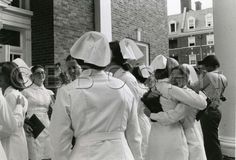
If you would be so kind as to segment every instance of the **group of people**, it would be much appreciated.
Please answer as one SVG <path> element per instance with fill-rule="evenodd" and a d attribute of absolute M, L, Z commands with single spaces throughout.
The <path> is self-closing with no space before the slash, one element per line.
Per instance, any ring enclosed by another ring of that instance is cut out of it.
<path fill-rule="evenodd" d="M 186 64 L 179 64 L 175 59 L 161 55 L 157 56 L 148 67 L 143 65 L 131 66 L 143 55 L 134 41 L 125 38 L 120 41 L 109 42 L 104 35 L 98 32 L 91 31 L 86 33 L 79 38 L 70 49 L 70 54 L 66 60 L 69 79 L 64 74 L 60 74 L 63 84 L 57 91 L 55 101 L 53 92 L 45 88 L 43 83 L 46 75 L 43 67 L 39 65 L 31 67 L 31 77 L 33 84 L 25 89 L 23 85 L 23 78 L 17 65 L 13 62 L 6 62 L 0 63 L 0 86 L 4 95 L 0 94 L 0 159 L 7 160 L 114 160 L 223 160 L 218 137 L 218 127 L 221 117 L 219 108 L 227 82 L 225 76 L 218 70 L 220 63 L 214 55 L 210 55 L 199 62 L 198 69 Z M 35 114 L 45 127 L 36 138 L 33 134 L 33 130 L 28 121 Z M 53 109 L 49 117 L 49 108 Z"/>

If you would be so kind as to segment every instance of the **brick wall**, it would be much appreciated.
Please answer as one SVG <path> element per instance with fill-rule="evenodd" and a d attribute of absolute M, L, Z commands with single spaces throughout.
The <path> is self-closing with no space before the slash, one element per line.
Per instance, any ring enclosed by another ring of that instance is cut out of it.
<path fill-rule="evenodd" d="M 69 54 L 69 50 L 75 41 L 85 32 L 95 30 L 94 13 L 94 0 L 66 0 L 68 1 L 60 0 L 33 0 L 31 7 L 34 14 L 32 21 L 32 64 L 53 64 L 59 62 L 64 66 L 65 57 Z M 142 41 L 149 44 L 150 48 L 150 56 L 152 60 L 158 54 L 167 54 L 168 50 L 168 41 L 167 37 L 168 33 L 167 26 L 167 12 L 166 1 L 160 0 L 112 0 L 112 28 L 113 40 L 119 40 L 125 37 L 128 37 L 133 39 L 137 39 L 136 34 L 136 28 L 142 28 Z"/>
<path fill-rule="evenodd" d="M 193 35 L 195 37 L 195 41 L 196 45 L 206 45 L 207 43 L 206 36 L 210 34 L 208 33 L 203 34 Z M 186 47 L 188 47 L 188 37 L 191 37 L 189 36 L 185 36 L 176 38 L 174 39 L 177 39 L 177 48 Z M 213 34 L 212 32 L 211 34 Z"/>
<path fill-rule="evenodd" d="M 33 11 L 32 22 L 31 20 L 32 26 L 32 65 L 40 64 L 42 65 L 46 65 L 53 64 L 54 62 L 54 50 L 53 29 L 53 0 L 35 0 L 31 1 L 31 10 Z"/>
<path fill-rule="evenodd" d="M 142 28 L 142 37 L 141 41 L 150 44 L 150 54 L 151 60 L 158 54 L 167 54 L 168 50 L 168 40 L 167 35 L 168 37 L 167 16 L 167 7 L 166 0 L 112 0 L 112 36 L 113 40 L 119 40 L 126 37 L 134 39 L 137 39 L 136 32 L 136 28 Z"/>
<path fill-rule="evenodd" d="M 177 42 L 177 47 L 174 49 L 170 49 L 169 52 L 169 56 L 176 57 L 178 57 L 179 62 L 182 63 L 188 63 L 189 61 L 188 55 L 192 53 L 197 55 L 197 60 L 202 60 L 200 59 L 206 57 L 208 53 L 212 52 L 212 53 L 216 52 L 214 50 L 214 46 L 206 46 L 207 42 L 206 37 L 209 33 L 207 33 L 203 34 L 194 35 L 195 37 L 195 45 L 191 51 L 191 47 L 188 47 L 188 36 L 184 36 L 182 37 L 176 38 Z M 203 53 L 202 54 L 202 55 L 199 54 Z M 212 32 L 211 34 L 213 34 Z"/>
<path fill-rule="evenodd" d="M 62 63 L 62 66 L 64 66 L 64 62 L 66 57 L 69 53 L 69 50 L 75 41 L 84 33 L 88 31 L 92 31 L 95 30 L 94 13 L 94 4 L 93 0 L 54 0 L 54 47 L 55 63 L 60 62 Z"/>

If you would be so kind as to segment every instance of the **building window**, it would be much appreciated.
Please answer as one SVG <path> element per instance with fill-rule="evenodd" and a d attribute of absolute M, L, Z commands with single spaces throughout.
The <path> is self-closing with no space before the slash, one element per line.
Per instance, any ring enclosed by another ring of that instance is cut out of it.
<path fill-rule="evenodd" d="M 191 29 L 189 30 L 194 29 L 195 29 L 195 18 L 193 17 L 189 17 L 188 20 L 188 29 Z"/>
<path fill-rule="evenodd" d="M 5 29 L 1 29 L 0 32 L 0 44 L 7 45 L 9 45 L 19 47 L 21 46 L 21 41 L 20 32 L 18 31 L 9 30 Z"/>
<path fill-rule="evenodd" d="M 208 35 L 207 34 L 206 40 L 207 38 L 207 45 L 214 45 L 214 35 L 212 34 Z"/>
<path fill-rule="evenodd" d="M 206 26 L 207 27 L 213 27 L 213 15 L 212 14 L 208 14 L 205 16 Z"/>
<path fill-rule="evenodd" d="M 17 58 L 22 58 L 22 55 L 18 54 L 15 54 L 11 53 L 10 56 L 10 61 L 12 61 Z"/>
<path fill-rule="evenodd" d="M 206 22 L 206 27 L 213 27 L 213 15 L 210 13 L 205 16 Z"/>
<path fill-rule="evenodd" d="M 15 7 L 24 9 L 29 10 L 30 10 L 30 6 L 29 8 L 30 5 L 29 2 L 30 4 L 29 0 L 13 0 L 10 5 Z"/>
<path fill-rule="evenodd" d="M 177 48 L 177 39 L 171 39 L 173 40 L 169 40 L 169 49 L 172 49 Z"/>
<path fill-rule="evenodd" d="M 144 65 L 149 66 L 150 54 L 149 56 L 150 52 L 149 54 L 150 48 L 150 47 L 148 43 L 142 42 L 136 42 L 137 45 L 144 55 L 144 56 L 137 61 L 136 64 L 140 65 L 142 64 L 146 64 Z"/>
<path fill-rule="evenodd" d="M 188 37 L 188 46 L 195 46 L 195 37 Z"/>
<path fill-rule="evenodd" d="M 169 32 L 172 33 L 176 32 L 176 22 L 175 21 L 171 21 L 170 23 L 169 21 Z"/>

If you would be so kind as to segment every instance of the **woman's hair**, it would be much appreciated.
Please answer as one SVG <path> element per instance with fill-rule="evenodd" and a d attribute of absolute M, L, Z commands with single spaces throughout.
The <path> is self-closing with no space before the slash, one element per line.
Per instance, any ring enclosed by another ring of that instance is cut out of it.
<path fill-rule="evenodd" d="M 187 69 L 189 68 L 183 65 L 179 65 L 179 66 L 172 68 L 171 72 L 175 70 L 179 70 L 180 74 L 187 77 L 187 79 L 189 79 L 190 71 L 191 70 Z"/>
<path fill-rule="evenodd" d="M 35 73 L 36 70 L 40 68 L 43 69 L 44 69 L 44 67 L 40 65 L 36 65 L 32 67 L 31 70 L 32 73 Z"/>
<path fill-rule="evenodd" d="M 21 73 L 17 65 L 13 62 L 2 62 L 1 64 L 0 62 L 1 73 L 4 75 L 5 79 L 4 79 L 9 86 L 13 87 L 13 88 L 18 90 L 21 91 L 25 88 L 24 81 Z"/>
<path fill-rule="evenodd" d="M 154 73 L 155 77 L 157 80 L 160 79 L 168 78 L 169 77 L 169 73 L 167 68 L 163 69 L 156 69 Z"/>
<path fill-rule="evenodd" d="M 142 83 L 143 83 L 148 79 L 146 78 L 145 78 L 142 76 L 140 68 L 137 66 L 138 67 L 134 67 L 132 71 L 132 73 L 137 80 Z"/>
<path fill-rule="evenodd" d="M 70 55 L 69 54 L 66 58 L 66 62 L 73 60 L 77 60 L 74 58 Z"/>
<path fill-rule="evenodd" d="M 131 65 L 127 63 L 127 59 L 124 59 L 122 54 L 121 51 L 119 43 L 119 41 L 114 41 L 109 43 L 112 54 L 112 57 L 111 62 L 115 63 L 115 64 L 119 65 L 126 71 L 131 71 L 132 69 Z"/>
<path fill-rule="evenodd" d="M 93 64 L 87 63 L 84 62 L 84 60 L 78 59 L 76 59 L 77 63 L 80 65 L 83 70 L 86 69 L 91 69 L 89 68 L 99 70 L 103 70 L 107 67 L 101 67 Z"/>
<path fill-rule="evenodd" d="M 66 84 L 70 83 L 70 82 L 69 78 L 65 72 L 61 72 L 59 75 L 60 79 L 62 84 Z"/>

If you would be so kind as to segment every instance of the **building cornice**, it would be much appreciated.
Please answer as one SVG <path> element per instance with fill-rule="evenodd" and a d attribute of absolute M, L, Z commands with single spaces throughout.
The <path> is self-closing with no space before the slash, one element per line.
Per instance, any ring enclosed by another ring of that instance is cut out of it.
<path fill-rule="evenodd" d="M 192 31 L 180 33 L 175 33 L 177 34 L 173 33 L 168 35 L 168 37 L 169 39 L 182 37 L 187 36 L 191 36 L 201 34 L 205 34 L 214 32 L 213 28 L 209 28 L 211 29 L 205 29 Z"/>
<path fill-rule="evenodd" d="M 13 0 L 0 0 L 0 7 L 3 7 L 4 8 L 8 6 L 12 1 Z"/>
<path fill-rule="evenodd" d="M 204 47 L 208 47 L 212 48 L 215 46 L 213 45 L 197 45 L 195 46 L 190 46 L 177 48 L 169 49 L 169 51 L 179 50 L 186 49 L 190 49 Z"/>

